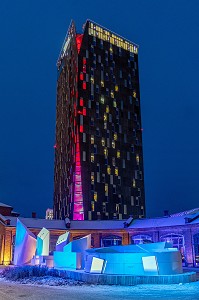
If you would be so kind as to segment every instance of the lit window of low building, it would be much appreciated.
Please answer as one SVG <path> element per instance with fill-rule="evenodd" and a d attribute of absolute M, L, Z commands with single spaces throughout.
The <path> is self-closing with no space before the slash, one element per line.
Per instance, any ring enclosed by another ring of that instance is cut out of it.
<path fill-rule="evenodd" d="M 117 154 L 117 158 L 120 158 L 120 151 L 118 149 Z"/>

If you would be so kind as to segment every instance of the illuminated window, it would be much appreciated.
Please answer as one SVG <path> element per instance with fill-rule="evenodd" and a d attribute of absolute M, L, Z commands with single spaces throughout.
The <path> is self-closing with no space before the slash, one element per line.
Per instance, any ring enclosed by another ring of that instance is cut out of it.
<path fill-rule="evenodd" d="M 80 106 L 83 106 L 84 104 L 83 98 L 80 98 Z"/>
<path fill-rule="evenodd" d="M 108 149 L 106 148 L 104 148 L 104 155 L 107 156 L 108 156 Z"/>
<path fill-rule="evenodd" d="M 93 201 L 91 204 L 91 210 L 94 211 L 95 210 L 95 206 Z"/>
<path fill-rule="evenodd" d="M 107 104 L 106 109 L 106 113 L 109 113 L 109 106 Z"/>
<path fill-rule="evenodd" d="M 108 196 L 108 184 L 105 184 L 105 195 Z"/>
<path fill-rule="evenodd" d="M 104 81 L 101 81 L 101 87 L 104 87 Z"/>
<path fill-rule="evenodd" d="M 83 89 L 86 90 L 86 83 L 87 82 L 83 81 Z"/>
<path fill-rule="evenodd" d="M 115 85 L 115 91 L 118 92 L 119 88 L 118 89 L 118 85 Z"/>
<path fill-rule="evenodd" d="M 136 186 L 136 182 L 134 178 L 132 184 L 135 189 Z"/>
<path fill-rule="evenodd" d="M 101 94 L 100 101 L 103 105 L 104 103 L 104 96 L 102 95 Z"/>
<path fill-rule="evenodd" d="M 91 184 L 94 184 L 94 172 L 91 172 Z"/>
<path fill-rule="evenodd" d="M 113 107 L 115 107 L 116 109 L 117 105 L 117 104 L 115 100 L 113 102 Z"/>
<path fill-rule="evenodd" d="M 91 76 L 90 80 L 93 85 L 94 83 L 94 76 Z"/>
<path fill-rule="evenodd" d="M 111 91 L 111 98 L 114 98 L 114 93 L 115 92 Z"/>
<path fill-rule="evenodd" d="M 118 167 L 116 167 L 115 170 L 115 175 L 118 176 Z"/>
<path fill-rule="evenodd" d="M 114 133 L 114 139 L 116 142 L 117 138 L 117 133 Z"/>
<path fill-rule="evenodd" d="M 107 121 L 107 114 L 104 114 L 104 121 Z"/>
<path fill-rule="evenodd" d="M 81 72 L 80 75 L 80 80 L 83 80 L 84 79 L 83 72 Z"/>
<path fill-rule="evenodd" d="M 111 172 L 111 169 L 109 165 L 107 167 L 107 172 L 110 176 Z"/>
<path fill-rule="evenodd" d="M 97 192 L 94 192 L 94 201 L 97 201 Z"/>
<path fill-rule="evenodd" d="M 91 135 L 91 144 L 94 144 L 94 135 Z"/>
<path fill-rule="evenodd" d="M 94 153 L 91 153 L 91 162 L 94 162 Z"/>
<path fill-rule="evenodd" d="M 136 98 L 136 91 L 133 92 L 133 97 Z"/>
<path fill-rule="evenodd" d="M 103 137 L 101 141 L 103 147 L 104 145 L 105 147 L 105 139 Z"/>
<path fill-rule="evenodd" d="M 120 151 L 118 149 L 117 154 L 117 158 L 120 158 Z"/>
<path fill-rule="evenodd" d="M 115 141 L 112 141 L 112 148 L 115 148 Z"/>
<path fill-rule="evenodd" d="M 140 155 L 136 154 L 136 160 L 137 164 L 139 164 L 140 160 L 139 156 Z"/>
<path fill-rule="evenodd" d="M 115 157 L 112 157 L 112 165 L 115 166 Z"/>

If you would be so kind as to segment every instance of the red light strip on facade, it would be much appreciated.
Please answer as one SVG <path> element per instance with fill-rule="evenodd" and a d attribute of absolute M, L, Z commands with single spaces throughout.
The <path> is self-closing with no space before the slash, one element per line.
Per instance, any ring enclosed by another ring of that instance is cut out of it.
<path fill-rule="evenodd" d="M 83 37 L 83 34 L 77 34 L 76 37 L 76 41 L 78 53 L 79 53 L 80 50 Z"/>

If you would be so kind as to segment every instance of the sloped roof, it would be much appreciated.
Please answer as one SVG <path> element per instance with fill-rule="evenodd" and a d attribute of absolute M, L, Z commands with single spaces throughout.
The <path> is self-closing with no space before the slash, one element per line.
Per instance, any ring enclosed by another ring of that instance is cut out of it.
<path fill-rule="evenodd" d="M 101 221 L 96 220 L 98 221 L 71 221 L 71 224 L 70 229 L 82 230 L 85 229 L 92 230 L 92 229 L 96 230 L 105 229 L 120 229 L 124 228 L 124 220 L 105 220 Z M 63 220 L 50 220 L 46 219 L 28 218 L 19 217 L 19 219 L 26 227 L 31 228 L 41 228 L 45 227 L 46 229 L 69 230 L 66 228 L 65 221 Z M 10 225 L 8 226 L 16 226 L 17 218 L 18 217 L 7 216 L 9 217 L 4 217 L 10 219 Z"/>
<path fill-rule="evenodd" d="M 1 202 L 0 203 L 0 207 L 7 207 L 12 208 L 12 206 L 10 206 Z"/>
<path fill-rule="evenodd" d="M 134 228 L 138 229 L 139 228 L 141 229 L 146 228 L 159 227 L 163 227 L 176 226 L 185 225 L 185 218 L 189 217 L 190 219 L 195 218 L 197 219 L 194 220 L 187 224 L 195 224 L 199 223 L 199 218 L 197 218 L 198 214 L 189 214 L 189 215 L 171 216 L 159 218 L 143 219 L 138 219 L 134 220 L 128 228 L 130 229 L 134 229 Z"/>

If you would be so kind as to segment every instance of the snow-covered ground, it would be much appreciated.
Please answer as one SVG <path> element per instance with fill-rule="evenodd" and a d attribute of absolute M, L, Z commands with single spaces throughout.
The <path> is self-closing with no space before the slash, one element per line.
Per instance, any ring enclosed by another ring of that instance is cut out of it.
<path fill-rule="evenodd" d="M 46 300 L 50 299 L 54 300 L 100 300 L 104 299 L 111 300 L 118 300 L 122 299 L 127 300 L 131 299 L 133 300 L 152 299 L 157 300 L 161 299 L 174 300 L 180 299 L 181 300 L 192 300 L 199 299 L 199 282 L 189 283 L 190 284 L 168 285 L 151 285 L 123 286 L 107 286 L 93 285 L 77 284 L 73 285 L 73 282 L 69 282 L 64 286 L 49 286 L 44 284 L 50 284 L 52 279 L 48 278 L 41 278 L 39 283 L 45 285 L 26 284 L 6 281 L 4 279 L 0 279 L 0 300 L 14 300 L 18 299 L 37 300 Z M 27 283 L 27 281 L 23 282 Z"/>

